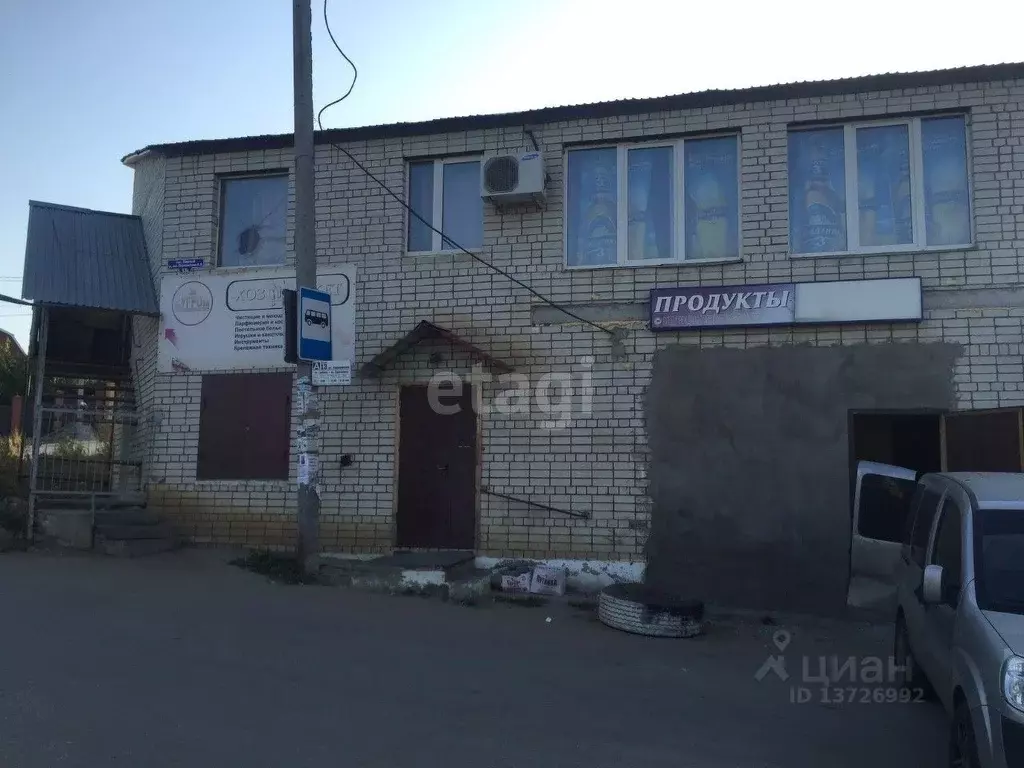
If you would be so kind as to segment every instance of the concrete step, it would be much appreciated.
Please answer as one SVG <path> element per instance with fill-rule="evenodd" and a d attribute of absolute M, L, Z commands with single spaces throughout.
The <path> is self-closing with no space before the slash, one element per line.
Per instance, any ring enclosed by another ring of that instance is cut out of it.
<path fill-rule="evenodd" d="M 399 574 L 412 571 L 421 572 L 438 572 L 448 574 L 467 566 L 472 567 L 474 559 L 474 553 L 467 551 L 437 551 L 429 552 L 397 551 L 390 555 L 381 555 L 366 557 L 352 557 L 325 555 L 320 557 L 321 573 L 341 578 L 354 575 L 379 574 Z"/>
<path fill-rule="evenodd" d="M 36 524 L 43 537 L 60 546 L 76 549 L 87 550 L 92 547 L 92 515 L 88 510 L 84 511 L 75 509 L 42 507 L 36 509 Z"/>
<path fill-rule="evenodd" d="M 402 553 L 396 555 L 365 559 L 324 556 L 320 558 L 319 578 L 326 583 L 367 591 L 394 594 L 414 594 L 440 597 L 447 600 L 470 603 L 490 593 L 490 571 L 473 568 L 472 553 L 456 555 L 451 553 L 417 553 L 415 558 Z"/>
<path fill-rule="evenodd" d="M 131 539 L 110 540 L 98 534 L 95 538 L 95 549 L 108 555 L 123 557 L 136 557 L 150 555 L 174 550 L 180 546 L 180 542 L 175 538 Z"/>
<path fill-rule="evenodd" d="M 147 501 L 144 493 L 131 493 L 111 495 L 97 495 L 94 502 L 88 495 L 69 495 L 38 493 L 37 498 L 37 507 L 49 509 L 93 510 L 114 510 L 118 509 L 145 508 Z"/>
<path fill-rule="evenodd" d="M 156 512 L 140 507 L 127 507 L 122 509 L 96 510 L 95 521 L 97 527 L 108 525 L 153 525 L 162 522 L 162 518 Z"/>
<path fill-rule="evenodd" d="M 147 498 L 145 493 L 140 492 L 136 493 L 129 493 L 119 494 L 106 500 L 101 504 L 98 498 L 97 508 L 117 509 L 126 508 L 145 508 L 147 504 Z"/>
<path fill-rule="evenodd" d="M 154 522 L 141 522 L 101 523 L 97 520 L 95 528 L 95 534 L 109 540 L 139 540 L 146 539 L 175 538 L 176 534 L 172 526 L 166 523 L 158 521 Z"/>
<path fill-rule="evenodd" d="M 360 560 L 341 560 L 337 562 L 324 562 L 329 559 L 323 558 L 319 571 L 319 577 L 323 582 L 339 586 L 350 586 L 377 583 L 382 587 L 382 591 L 388 591 L 384 587 L 392 583 L 397 586 L 402 581 L 402 575 L 405 569 L 395 566 L 387 566 L 375 565 L 372 561 Z M 443 580 L 443 570 L 440 577 L 435 580 Z M 423 578 L 433 580 L 428 575 Z"/>

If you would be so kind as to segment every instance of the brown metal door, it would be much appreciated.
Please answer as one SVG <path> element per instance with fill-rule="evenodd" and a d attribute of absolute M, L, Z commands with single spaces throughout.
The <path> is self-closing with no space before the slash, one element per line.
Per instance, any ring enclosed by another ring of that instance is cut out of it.
<path fill-rule="evenodd" d="M 943 415 L 942 428 L 942 467 L 944 471 L 989 471 L 1020 472 L 1024 467 L 1024 452 L 1022 448 L 1022 417 L 1020 408 L 1000 409 L 956 412 Z"/>
<path fill-rule="evenodd" d="M 400 401 L 398 501 L 396 543 L 398 547 L 453 549 L 473 549 L 475 545 L 476 511 L 476 425 L 470 388 L 465 386 L 461 397 L 445 396 L 440 400 L 446 411 L 457 409 L 454 413 L 438 412 L 431 407 L 426 386 L 406 386 L 401 389 Z"/>
<path fill-rule="evenodd" d="M 289 479 L 289 465 L 292 373 L 262 373 L 258 374 L 206 374 L 202 379 L 197 475 L 198 480 L 221 479 Z"/>

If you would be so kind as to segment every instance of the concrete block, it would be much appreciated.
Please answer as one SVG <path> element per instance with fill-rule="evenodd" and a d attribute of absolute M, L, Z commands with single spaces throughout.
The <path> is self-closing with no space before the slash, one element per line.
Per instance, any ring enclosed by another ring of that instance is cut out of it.
<path fill-rule="evenodd" d="M 39 526 L 45 535 L 53 538 L 57 543 L 70 548 L 86 550 L 91 549 L 93 545 L 93 519 L 91 511 L 69 510 L 39 510 L 37 514 Z"/>

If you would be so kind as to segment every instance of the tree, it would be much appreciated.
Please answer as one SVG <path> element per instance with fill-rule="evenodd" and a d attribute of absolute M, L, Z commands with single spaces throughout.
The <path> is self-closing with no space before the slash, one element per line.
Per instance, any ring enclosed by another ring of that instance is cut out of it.
<path fill-rule="evenodd" d="M 13 396 L 26 394 L 28 379 L 26 358 L 20 349 L 11 339 L 0 336 L 0 405 L 10 405 Z"/>

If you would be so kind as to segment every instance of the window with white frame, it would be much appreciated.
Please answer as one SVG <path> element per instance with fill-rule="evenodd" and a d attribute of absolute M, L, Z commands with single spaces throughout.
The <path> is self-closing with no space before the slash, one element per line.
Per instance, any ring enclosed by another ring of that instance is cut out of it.
<path fill-rule="evenodd" d="M 798 255 L 886 252 L 926 248 L 963 246 L 971 244 L 971 225 L 966 120 L 961 114 L 795 129 L 789 132 L 789 181 L 790 251 Z"/>
<path fill-rule="evenodd" d="M 731 135 L 630 145 L 573 149 L 568 152 L 566 192 L 566 262 L 569 267 L 624 265 L 638 266 L 662 263 L 734 259 L 740 256 L 739 136 Z"/>
<path fill-rule="evenodd" d="M 287 173 L 269 173 L 257 175 L 221 178 L 221 190 L 219 220 L 218 266 L 226 267 L 267 266 L 284 265 L 286 256 L 287 218 L 289 197 Z"/>
<path fill-rule="evenodd" d="M 483 203 L 480 191 L 480 163 L 478 159 L 452 158 L 409 163 L 408 190 L 407 200 L 412 209 L 448 238 L 467 249 L 480 248 L 483 240 Z M 456 249 L 451 243 L 410 213 L 407 234 L 407 251 L 412 252 L 436 252 Z"/>

